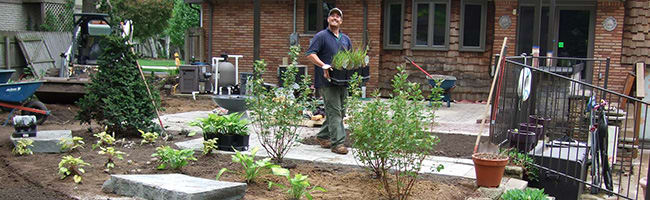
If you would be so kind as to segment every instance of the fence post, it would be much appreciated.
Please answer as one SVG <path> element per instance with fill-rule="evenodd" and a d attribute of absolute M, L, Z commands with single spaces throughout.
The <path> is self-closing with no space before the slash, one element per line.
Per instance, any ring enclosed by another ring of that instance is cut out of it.
<path fill-rule="evenodd" d="M 10 37 L 8 36 L 6 36 L 4 40 L 5 56 L 5 61 L 6 67 L 7 69 L 11 69 L 10 54 Z"/>
<path fill-rule="evenodd" d="M 604 83 L 604 87 L 602 88 L 607 89 L 608 89 L 608 78 L 609 74 L 610 62 L 611 58 L 609 57 L 607 57 L 606 61 L 605 78 Z"/>

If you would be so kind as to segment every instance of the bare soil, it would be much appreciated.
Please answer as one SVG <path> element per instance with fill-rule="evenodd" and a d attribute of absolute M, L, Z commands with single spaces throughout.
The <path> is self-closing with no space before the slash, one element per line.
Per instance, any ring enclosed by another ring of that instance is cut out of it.
<path fill-rule="evenodd" d="M 179 170 L 155 170 L 158 162 L 150 157 L 156 146 L 171 145 L 176 142 L 200 137 L 175 136 L 173 141 L 158 141 L 153 145 L 139 145 L 140 138 L 126 138 L 115 146 L 117 150 L 127 153 L 123 160 L 116 160 L 116 168 L 107 173 L 102 168 L 107 158 L 90 149 L 91 144 L 96 143 L 91 131 L 99 129 L 96 125 L 81 125 L 73 117 L 79 109 L 73 105 L 65 105 L 47 104 L 52 114 L 44 125 L 39 126 L 39 130 L 69 129 L 73 131 L 73 136 L 84 137 L 85 148 L 62 154 L 38 154 L 23 156 L 16 156 L 11 154 L 12 145 L 8 136 L 14 131 L 11 126 L 0 127 L 0 182 L 0 199 L 91 199 L 105 197 L 118 197 L 110 194 L 101 193 L 101 185 L 113 174 L 148 174 L 181 173 L 193 176 L 214 179 L 219 170 L 224 167 L 237 171 L 242 167 L 232 162 L 229 155 L 215 154 L 204 156 L 199 153 L 195 155 L 199 160 Z M 387 199 L 380 188 L 379 181 L 373 178 L 371 173 L 359 167 L 299 161 L 293 161 L 298 166 L 291 170 L 292 174 L 299 173 L 309 176 L 311 183 L 326 188 L 327 192 L 314 192 L 314 199 Z M 412 199 L 465 199 L 478 194 L 473 180 L 427 175 L 419 179 L 413 191 Z M 164 97 L 162 104 L 165 108 L 164 114 L 213 109 L 217 106 L 210 99 L 199 99 L 195 101 L 190 98 L 178 97 Z M 277 188 L 268 191 L 266 181 L 271 180 L 275 182 L 288 183 L 279 177 L 271 175 L 264 175 L 257 182 L 249 184 L 245 198 L 257 200 L 286 199 L 285 190 Z M 79 157 L 92 165 L 83 168 L 87 171 L 83 176 L 83 184 L 75 184 L 71 178 L 60 180 L 57 165 L 63 155 Z M 243 182 L 242 177 L 232 173 L 226 173 L 221 180 Z M 6 119 L 8 113 L 0 113 L 0 118 Z"/>

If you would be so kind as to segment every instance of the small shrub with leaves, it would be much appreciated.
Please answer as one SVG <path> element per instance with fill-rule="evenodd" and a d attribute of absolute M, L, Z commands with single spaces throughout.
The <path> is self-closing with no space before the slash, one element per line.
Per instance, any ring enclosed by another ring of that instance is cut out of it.
<path fill-rule="evenodd" d="M 120 151 L 116 151 L 113 147 L 108 147 L 106 148 L 100 147 L 101 149 L 98 153 L 98 154 L 107 156 L 107 161 L 104 166 L 106 167 L 106 171 L 109 171 L 116 166 L 114 162 L 116 158 L 117 159 L 122 160 L 125 153 Z"/>
<path fill-rule="evenodd" d="M 156 169 L 162 170 L 168 167 L 172 169 L 179 169 L 184 166 L 186 166 L 190 161 L 194 161 L 198 160 L 194 156 L 194 151 L 190 149 L 186 149 L 180 150 L 174 149 L 168 146 L 156 147 L 157 152 L 151 155 L 154 157 L 159 157 L 161 164 Z"/>
<path fill-rule="evenodd" d="M 247 183 L 251 183 L 255 181 L 255 179 L 263 174 L 269 172 L 266 170 L 279 167 L 278 165 L 275 165 L 270 162 L 271 158 L 267 158 L 262 160 L 254 160 L 256 152 L 260 149 L 257 147 L 251 150 L 251 154 L 250 156 L 243 154 L 235 149 L 236 154 L 231 156 L 234 163 L 240 163 L 244 170 L 241 174 L 245 178 Z M 224 172 L 229 170 L 226 168 L 222 168 L 217 175 L 216 179 L 218 180 Z"/>
<path fill-rule="evenodd" d="M 82 175 L 86 171 L 81 167 L 86 166 L 90 166 L 90 164 L 82 160 L 81 157 L 76 158 L 72 156 L 68 155 L 69 156 L 64 156 L 60 162 L 59 163 L 59 172 L 57 172 L 61 175 L 61 179 L 64 179 L 69 176 L 73 176 L 74 182 L 77 183 L 81 183 L 82 179 Z"/>
<path fill-rule="evenodd" d="M 203 155 L 207 155 L 212 153 L 212 151 L 217 149 L 217 142 L 218 138 L 215 138 L 211 139 L 203 141 L 203 145 L 202 149 Z"/>
<path fill-rule="evenodd" d="M 511 148 L 506 150 L 502 152 L 502 154 L 506 154 L 510 159 L 511 164 L 522 167 L 526 176 L 526 178 L 530 181 L 534 181 L 538 180 L 538 176 L 539 170 L 535 165 L 534 167 L 534 162 L 533 158 L 528 155 L 527 154 L 518 152 L 518 150 L 514 148 Z"/>
<path fill-rule="evenodd" d="M 76 137 L 68 138 L 62 138 L 58 144 L 61 145 L 61 151 L 71 151 L 78 148 L 84 148 L 83 144 L 84 145 L 85 144 L 82 137 L 74 136 Z"/>
<path fill-rule="evenodd" d="M 143 144 L 155 143 L 155 140 L 158 138 L 159 134 L 155 132 L 145 132 L 141 130 L 137 130 L 141 133 L 141 137 L 143 138 L 141 142 L 141 146 Z"/>
<path fill-rule="evenodd" d="M 116 141 L 114 137 L 113 137 L 109 134 L 106 133 L 106 131 L 98 133 L 97 133 L 93 135 L 94 137 L 98 138 L 96 144 L 93 144 L 92 147 L 93 150 L 99 147 L 110 145 L 114 145 L 115 141 Z"/>
<path fill-rule="evenodd" d="M 317 186 L 313 186 L 309 183 L 308 176 L 300 174 L 295 174 L 293 178 L 290 175 L 290 171 L 287 169 L 279 167 L 275 168 L 272 168 L 272 172 L 274 175 L 286 177 L 286 178 L 290 185 L 284 185 L 269 181 L 268 188 L 270 189 L 274 186 L 281 187 L 279 188 L 285 189 L 291 200 L 299 200 L 304 196 L 309 200 L 313 200 L 312 192 L 316 190 L 323 192 L 327 192 L 324 188 Z"/>
<path fill-rule="evenodd" d="M 33 148 L 33 140 L 29 139 L 22 139 L 18 140 L 13 149 L 12 152 L 15 155 L 28 155 L 26 154 L 32 155 L 33 153 L 31 149 L 32 146 Z"/>
<path fill-rule="evenodd" d="M 504 200 L 546 200 L 548 196 L 549 195 L 545 194 L 543 189 L 533 189 L 527 188 L 524 190 L 518 189 L 514 189 L 506 191 L 501 197 Z"/>

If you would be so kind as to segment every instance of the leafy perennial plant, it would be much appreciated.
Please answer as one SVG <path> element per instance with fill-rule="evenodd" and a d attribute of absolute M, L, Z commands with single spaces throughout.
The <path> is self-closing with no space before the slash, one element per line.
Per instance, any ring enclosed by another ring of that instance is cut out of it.
<path fill-rule="evenodd" d="M 59 166 L 59 172 L 57 172 L 61 175 L 61 179 L 64 179 L 69 176 L 73 176 L 74 182 L 77 183 L 81 183 L 82 179 L 82 175 L 86 171 L 81 167 L 86 166 L 90 166 L 90 164 L 85 162 L 81 159 L 81 157 L 76 158 L 72 156 L 68 155 L 63 157 L 58 166 Z"/>
<path fill-rule="evenodd" d="M 113 168 L 115 167 L 114 159 L 118 159 L 122 160 L 125 153 L 120 151 L 116 151 L 113 147 L 108 147 L 106 148 L 100 147 L 101 149 L 98 153 L 98 154 L 107 156 L 107 161 L 104 166 L 106 167 L 106 170 L 104 170 L 108 172 Z"/>
<path fill-rule="evenodd" d="M 15 155 L 25 155 L 27 154 L 32 155 L 33 153 L 31 149 L 32 146 L 33 148 L 33 140 L 29 139 L 21 139 L 19 140 L 18 140 L 12 152 Z"/>
<path fill-rule="evenodd" d="M 231 156 L 234 163 L 240 163 L 245 171 L 242 174 L 246 180 L 247 183 L 251 183 L 255 181 L 255 179 L 265 173 L 269 173 L 266 171 L 273 168 L 277 168 L 280 166 L 275 165 L 270 162 L 271 158 L 267 158 L 262 160 L 254 160 L 256 152 L 260 149 L 257 147 L 251 150 L 251 154 L 250 156 L 243 154 L 235 149 L 236 154 Z M 230 171 L 226 168 L 222 168 L 219 172 L 216 177 L 217 181 L 225 171 Z"/>
<path fill-rule="evenodd" d="M 290 171 L 284 168 L 279 167 L 277 168 L 272 168 L 272 172 L 274 175 L 286 177 L 286 178 L 290 185 L 287 186 L 269 181 L 268 188 L 270 189 L 275 186 L 285 189 L 291 200 L 296 200 L 300 199 L 304 196 L 309 200 L 313 200 L 312 192 L 316 190 L 323 192 L 327 192 L 324 188 L 317 186 L 312 187 L 308 180 L 308 176 L 300 174 L 295 174 L 293 178 L 290 175 Z"/>
<path fill-rule="evenodd" d="M 187 165 L 189 160 L 196 161 L 197 159 L 193 156 L 194 152 L 193 150 L 189 149 L 177 150 L 172 148 L 168 146 L 161 147 L 156 147 L 157 152 L 151 155 L 154 157 L 159 157 L 161 164 L 156 168 L 160 170 L 167 169 L 165 168 L 169 167 L 173 169 L 179 169 L 182 167 Z"/>
<path fill-rule="evenodd" d="M 58 144 L 61 145 L 61 150 L 64 151 L 70 150 L 71 151 L 77 148 L 84 148 L 83 145 L 85 144 L 82 137 L 74 136 L 76 137 L 68 138 L 62 138 Z"/>

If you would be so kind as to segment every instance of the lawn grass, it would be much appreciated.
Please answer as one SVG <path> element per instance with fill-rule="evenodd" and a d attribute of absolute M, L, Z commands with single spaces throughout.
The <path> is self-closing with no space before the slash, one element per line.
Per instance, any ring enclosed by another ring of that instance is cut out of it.
<path fill-rule="evenodd" d="M 138 61 L 141 66 L 176 66 L 175 61 L 172 59 L 164 60 L 166 59 L 139 59 Z M 181 65 L 182 64 L 185 62 L 181 61 Z"/>

